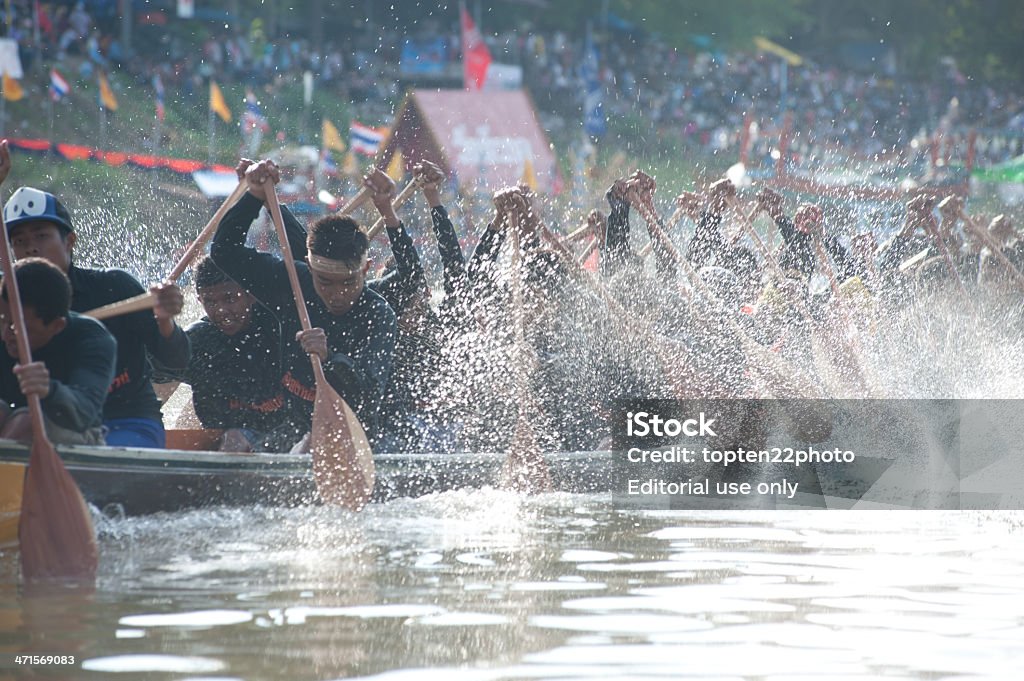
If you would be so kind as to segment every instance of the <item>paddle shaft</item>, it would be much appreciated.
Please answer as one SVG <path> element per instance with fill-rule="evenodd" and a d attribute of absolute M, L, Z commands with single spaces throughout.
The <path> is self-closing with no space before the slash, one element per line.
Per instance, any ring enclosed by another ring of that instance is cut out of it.
<path fill-rule="evenodd" d="M 279 238 L 282 255 L 296 302 L 300 323 L 304 331 L 309 331 L 312 327 L 291 249 L 284 226 L 275 186 L 269 182 L 266 191 L 266 203 Z M 317 354 L 310 354 L 314 373 L 317 382 L 326 381 L 323 371 L 321 359 Z"/>
<path fill-rule="evenodd" d="M 371 198 L 371 193 L 370 189 L 364 186 L 347 202 L 342 207 L 336 214 L 340 216 L 345 216 L 350 214 L 362 206 L 365 202 Z"/>
<path fill-rule="evenodd" d="M 584 264 L 597 249 L 599 244 L 598 239 L 594 237 L 579 256 L 578 261 L 580 264 Z"/>
<path fill-rule="evenodd" d="M 943 257 L 944 262 L 948 271 L 955 282 L 960 293 L 965 303 L 977 320 L 977 314 L 972 304 L 968 293 L 953 262 L 951 254 L 937 226 L 928 221 L 926 224 L 926 228 L 932 238 L 938 246 Z"/>
<path fill-rule="evenodd" d="M 166 281 L 176 281 L 192 263 L 212 237 L 227 211 L 242 197 L 247 187 L 246 181 L 242 180 L 220 206 L 166 277 Z M 148 292 L 129 298 L 82 313 L 95 319 L 100 320 L 153 308 L 156 304 L 156 296 Z"/>
<path fill-rule="evenodd" d="M 400 192 L 393 201 L 393 206 L 396 209 L 405 203 L 422 185 L 421 178 L 415 177 Z M 380 233 L 384 226 L 385 222 L 383 217 L 379 217 L 370 228 L 367 233 L 369 241 L 373 239 Z"/>
<path fill-rule="evenodd" d="M 587 233 L 592 231 L 591 225 L 587 224 L 582 226 L 565 236 L 564 241 L 567 243 L 572 243 L 584 237 Z"/>
<path fill-rule="evenodd" d="M 180 277 L 202 251 L 208 241 L 212 238 L 224 216 L 237 202 L 247 190 L 247 183 L 242 180 L 220 206 L 196 238 L 190 245 L 166 278 L 167 281 L 175 281 Z"/>
<path fill-rule="evenodd" d="M 986 230 L 975 223 L 964 211 L 960 211 L 960 215 L 963 220 L 975 234 L 981 238 L 993 253 L 1003 264 L 1007 268 L 1018 283 L 1018 286 L 1024 290 L 1024 274 L 1006 257 L 998 243 L 995 240 Z"/>
<path fill-rule="evenodd" d="M 523 267 L 518 212 L 512 209 L 509 213 L 509 230 L 511 234 L 512 258 L 512 296 L 514 328 L 514 349 L 518 366 L 515 370 L 514 382 L 517 394 L 518 412 L 516 432 L 506 464 L 506 472 L 509 483 L 523 491 L 532 492 L 547 491 L 552 488 L 548 466 L 537 448 L 534 428 L 530 422 L 527 407 L 532 400 L 528 377 L 534 348 L 527 346 L 525 335 L 525 321 L 523 293 L 522 289 L 525 272 Z M 516 470 L 516 463 L 521 469 Z"/>
<path fill-rule="evenodd" d="M 11 312 L 10 322 L 14 328 L 17 343 L 19 362 L 23 366 L 32 362 L 31 351 L 23 314 L 23 309 L 13 265 L 13 256 L 8 238 L 6 228 L 0 215 L 0 227 L 4 233 L 0 245 L 2 252 L 2 266 L 8 301 Z M 45 442 L 47 446 L 51 446 L 46 435 L 44 418 L 39 395 L 35 394 L 26 395 L 33 433 L 33 442 Z"/>

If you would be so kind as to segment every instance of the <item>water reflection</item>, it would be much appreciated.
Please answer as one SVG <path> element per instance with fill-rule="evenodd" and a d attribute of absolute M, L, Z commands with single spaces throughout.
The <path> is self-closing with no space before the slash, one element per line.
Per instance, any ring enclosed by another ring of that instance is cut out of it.
<path fill-rule="evenodd" d="M 525 498 L 493 489 L 447 493 L 375 506 L 358 515 L 325 508 L 212 509 L 164 516 L 101 521 L 102 572 L 96 594 L 70 601 L 65 593 L 33 598 L 19 593 L 6 573 L 0 604 L 3 649 L 78 653 L 81 669 L 125 678 L 374 679 L 643 678 L 873 679 L 1012 678 L 1024 647 L 1024 559 L 1018 547 L 1024 515 L 1013 513 L 729 513 L 617 512 L 603 498 L 559 495 Z"/>

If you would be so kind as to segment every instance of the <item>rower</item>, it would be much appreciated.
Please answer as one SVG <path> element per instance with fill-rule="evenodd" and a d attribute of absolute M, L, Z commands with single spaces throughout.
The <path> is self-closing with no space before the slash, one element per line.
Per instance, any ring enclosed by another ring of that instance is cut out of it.
<path fill-rule="evenodd" d="M 286 402 L 281 382 L 281 330 L 278 321 L 254 297 L 228 276 L 208 256 L 203 256 L 193 268 L 196 295 L 206 315 L 185 330 L 192 347 L 192 357 L 186 370 L 167 373 L 172 377 L 190 385 L 195 413 L 204 428 L 225 430 L 220 442 L 220 450 L 234 452 L 277 451 L 290 448 L 296 438 L 287 424 Z"/>
<path fill-rule="evenodd" d="M 44 258 L 24 258 L 14 265 L 33 362 L 25 365 L 19 364 L 17 342 L 12 326 L 6 286 L 0 296 L 0 316 L 2 320 L 2 338 L 6 351 L 0 355 L 0 437 L 27 441 L 31 440 L 32 434 L 26 395 L 35 394 L 40 397 L 48 438 L 58 444 L 104 445 L 102 416 L 104 401 L 114 373 L 116 346 L 114 338 L 100 322 L 70 311 L 71 283 L 61 270 Z"/>
<path fill-rule="evenodd" d="M 329 383 L 356 413 L 372 444 L 379 435 L 379 410 L 390 374 L 397 331 L 395 313 L 384 299 L 366 286 L 369 242 L 365 230 L 348 216 L 328 215 L 314 222 L 309 232 L 307 262 L 296 263 L 313 328 L 302 331 L 283 262 L 277 257 L 245 246 L 246 237 L 266 198 L 265 182 L 279 182 L 278 166 L 269 161 L 262 161 L 246 169 L 247 192 L 222 220 L 211 245 L 211 256 L 215 263 L 281 320 L 285 349 L 280 380 L 291 406 L 289 421 L 299 435 L 309 431 L 316 391 L 308 353 L 320 356 Z"/>
<path fill-rule="evenodd" d="M 784 270 L 797 270 L 805 279 L 809 279 L 816 269 L 817 257 L 815 251 L 813 233 L 822 233 L 822 243 L 826 252 L 835 262 L 838 281 L 842 283 L 855 274 L 854 264 L 848 253 L 835 235 L 823 230 L 823 212 L 819 205 L 806 203 L 799 206 L 792 220 L 784 213 L 782 196 L 771 189 L 764 188 L 757 195 L 757 201 L 760 209 L 764 210 L 775 223 L 783 238 L 785 245 L 779 257 L 779 265 Z"/>
<path fill-rule="evenodd" d="M 117 341 L 117 358 L 114 375 L 103 409 L 103 425 L 107 428 L 106 439 L 107 445 L 149 448 L 164 448 L 166 441 L 159 401 L 151 383 L 152 369 L 147 353 L 167 368 L 182 369 L 187 366 L 190 354 L 188 338 L 174 320 L 182 310 L 184 299 L 180 288 L 172 282 L 165 282 L 149 288 L 156 301 L 152 311 L 145 310 L 108 319 L 103 322 Z M 15 258 L 41 257 L 47 259 L 67 275 L 72 287 L 71 311 L 81 312 L 123 300 L 144 293 L 145 289 L 131 274 L 119 269 L 91 269 L 75 266 L 72 255 L 78 239 L 69 212 L 55 195 L 29 187 L 20 187 L 10 198 L 4 208 L 4 216 Z M 0 151 L 0 183 L 4 180 L 11 166 L 8 151 L 3 147 Z"/>

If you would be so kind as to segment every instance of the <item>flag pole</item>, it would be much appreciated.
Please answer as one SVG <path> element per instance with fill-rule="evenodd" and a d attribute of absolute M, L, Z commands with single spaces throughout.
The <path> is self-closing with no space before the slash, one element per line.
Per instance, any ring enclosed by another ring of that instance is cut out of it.
<path fill-rule="evenodd" d="M 106 107 L 101 104 L 100 107 L 99 121 L 100 127 L 100 149 L 107 149 L 106 137 L 107 133 L 107 128 Z"/>
<path fill-rule="evenodd" d="M 48 138 L 51 144 L 50 147 L 49 154 L 53 153 L 56 146 L 54 139 L 55 115 L 55 103 L 53 94 L 48 91 Z"/>
<path fill-rule="evenodd" d="M 209 129 L 208 154 L 208 164 L 212 165 L 214 161 L 214 151 L 215 129 L 215 113 L 211 107 L 209 113 L 209 121 L 208 125 Z"/>

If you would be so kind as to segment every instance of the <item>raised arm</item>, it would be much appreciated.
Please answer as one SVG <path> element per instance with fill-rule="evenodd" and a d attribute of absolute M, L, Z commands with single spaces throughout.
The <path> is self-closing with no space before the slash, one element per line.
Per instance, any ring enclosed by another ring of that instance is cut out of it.
<path fill-rule="evenodd" d="M 279 311 L 291 309 L 294 305 L 284 263 L 277 257 L 246 246 L 249 229 L 258 216 L 265 200 L 264 181 L 269 180 L 276 184 L 280 178 L 279 170 L 270 160 L 247 166 L 245 176 L 248 187 L 246 194 L 225 214 L 212 240 L 210 255 L 219 268 L 272 310 Z"/>
<path fill-rule="evenodd" d="M 445 208 L 441 203 L 440 188 L 445 178 L 439 167 L 432 163 L 424 162 L 414 167 L 414 171 L 422 178 L 421 189 L 430 209 L 433 229 L 437 240 L 439 253 L 442 262 L 444 277 L 444 288 L 446 296 L 453 296 L 466 277 L 466 262 L 453 225 Z"/>

